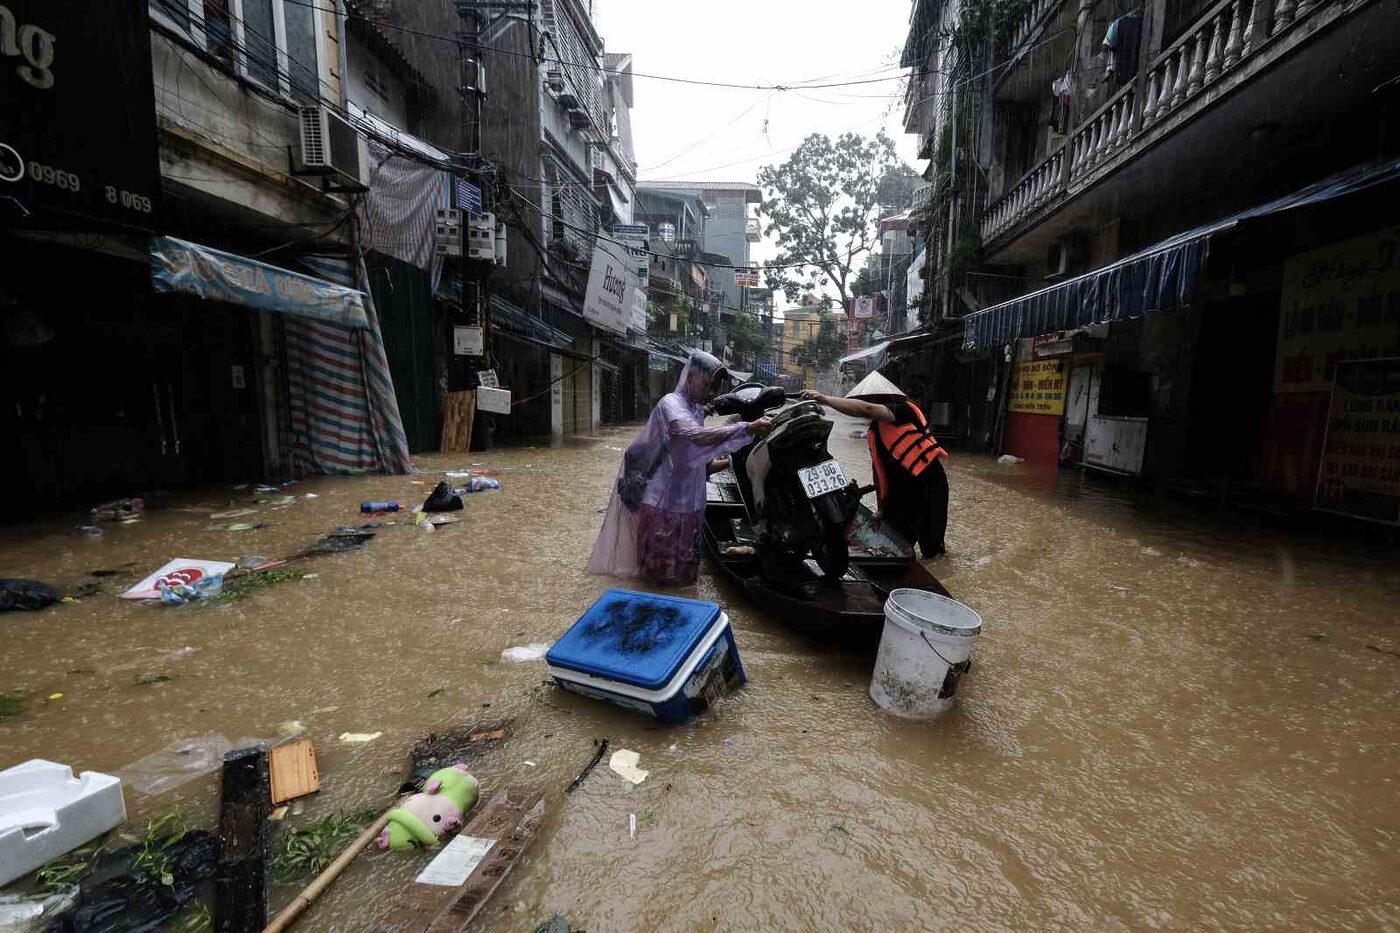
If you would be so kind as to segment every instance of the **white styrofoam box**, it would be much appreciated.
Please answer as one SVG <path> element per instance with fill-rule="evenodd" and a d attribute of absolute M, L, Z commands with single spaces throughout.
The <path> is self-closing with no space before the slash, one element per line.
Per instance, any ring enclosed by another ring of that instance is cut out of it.
<path fill-rule="evenodd" d="M 477 389 L 477 408 L 481 411 L 503 414 L 510 414 L 511 408 L 511 390 L 481 386 Z"/>
<path fill-rule="evenodd" d="M 126 816 L 120 778 L 95 772 L 83 772 L 75 779 L 71 767 L 40 759 L 33 759 L 0 772 L 0 887 L 5 885 L 102 834 L 125 820 Z"/>

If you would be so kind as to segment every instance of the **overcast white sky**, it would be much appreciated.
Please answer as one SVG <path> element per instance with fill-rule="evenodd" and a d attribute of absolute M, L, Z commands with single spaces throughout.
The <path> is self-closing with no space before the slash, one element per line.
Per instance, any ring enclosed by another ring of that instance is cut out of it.
<path fill-rule="evenodd" d="M 902 158 L 914 165 L 915 138 L 903 134 L 902 83 L 894 78 L 908 26 L 910 0 L 868 0 L 857 8 L 827 0 L 710 0 L 698 3 L 673 0 L 594 0 L 595 22 L 609 52 L 632 52 L 635 72 L 736 83 L 791 84 L 826 77 L 822 83 L 884 77 L 889 80 L 846 87 L 778 92 L 693 86 L 639 76 L 634 79 L 635 100 L 632 121 L 640 178 L 753 181 L 760 166 L 783 161 L 808 133 L 821 132 L 834 136 L 848 130 L 871 136 L 882 127 L 894 139 Z M 772 244 L 757 245 L 755 259 L 763 262 L 775 253 Z"/>

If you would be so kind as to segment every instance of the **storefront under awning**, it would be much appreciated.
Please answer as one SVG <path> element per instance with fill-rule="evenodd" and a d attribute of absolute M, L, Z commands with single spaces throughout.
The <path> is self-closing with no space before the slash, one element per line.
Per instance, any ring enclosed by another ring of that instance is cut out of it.
<path fill-rule="evenodd" d="M 1400 178 L 1400 158 L 1360 166 L 1319 181 L 1292 194 L 1181 233 L 1105 267 L 964 317 L 964 349 L 974 349 L 1003 345 L 1019 338 L 1140 317 L 1150 311 L 1175 311 L 1187 305 L 1194 296 L 1212 237 L 1244 222 L 1335 198 Z"/>
<path fill-rule="evenodd" d="M 153 291 L 159 292 L 177 292 L 265 311 L 309 318 L 351 329 L 366 329 L 370 327 L 363 293 L 355 289 L 172 237 L 151 237 L 149 248 Z"/>
<path fill-rule="evenodd" d="M 839 367 L 844 367 L 848 364 L 856 362 L 864 362 L 870 370 L 877 369 L 883 364 L 886 352 L 891 344 L 888 340 L 840 358 L 838 362 Z"/>
<path fill-rule="evenodd" d="M 556 352 L 572 352 L 572 337 L 541 319 L 532 316 L 522 309 L 498 295 L 492 294 L 490 298 L 491 322 L 503 331 Z"/>

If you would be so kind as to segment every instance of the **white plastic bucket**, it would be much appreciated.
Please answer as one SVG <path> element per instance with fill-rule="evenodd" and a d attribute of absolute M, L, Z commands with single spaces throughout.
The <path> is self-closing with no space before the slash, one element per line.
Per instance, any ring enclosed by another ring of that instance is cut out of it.
<path fill-rule="evenodd" d="M 936 716 L 952 706 L 959 680 L 969 667 L 973 644 L 983 625 L 977 613 L 962 603 L 927 591 L 915 589 L 895 589 L 885 603 L 885 622 L 870 688 L 871 698 L 883 709 L 901 717 L 920 719 Z"/>

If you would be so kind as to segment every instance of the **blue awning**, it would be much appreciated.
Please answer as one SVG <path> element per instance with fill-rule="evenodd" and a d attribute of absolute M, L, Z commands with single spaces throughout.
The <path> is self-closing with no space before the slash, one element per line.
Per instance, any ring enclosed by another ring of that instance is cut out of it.
<path fill-rule="evenodd" d="M 1190 303 L 1207 255 L 1210 238 L 1243 222 L 1335 198 L 1400 178 L 1400 158 L 1357 167 L 1330 177 L 1291 194 L 1179 234 L 1103 268 L 964 317 L 964 349 L 975 349 L 1002 345 L 1019 338 L 1139 317 L 1150 311 L 1173 311 Z"/>
<path fill-rule="evenodd" d="M 149 246 L 153 289 L 157 292 L 180 292 L 266 311 L 302 316 L 353 329 L 367 329 L 369 325 L 362 293 L 355 289 L 172 237 L 151 237 Z"/>

